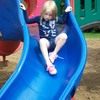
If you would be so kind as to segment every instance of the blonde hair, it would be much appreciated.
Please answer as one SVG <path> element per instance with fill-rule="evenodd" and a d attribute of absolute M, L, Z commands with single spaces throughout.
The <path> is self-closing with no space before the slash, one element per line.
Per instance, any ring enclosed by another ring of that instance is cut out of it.
<path fill-rule="evenodd" d="M 42 10 L 40 16 L 41 16 L 40 19 L 40 25 L 42 25 L 42 20 L 45 13 L 48 9 L 52 12 L 52 16 L 54 20 L 55 18 L 57 22 L 58 18 L 58 14 L 57 7 L 55 2 L 51 0 L 49 0 L 45 2 L 42 8 Z"/>

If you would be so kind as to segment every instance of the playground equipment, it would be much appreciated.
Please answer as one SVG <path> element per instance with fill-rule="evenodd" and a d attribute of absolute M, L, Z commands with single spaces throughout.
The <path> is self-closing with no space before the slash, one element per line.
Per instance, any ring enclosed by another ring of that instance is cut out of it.
<path fill-rule="evenodd" d="M 71 0 L 72 3 L 74 7 L 74 13 L 76 18 L 79 25 L 80 27 L 81 25 L 82 30 L 84 30 L 90 28 L 94 26 L 100 25 L 100 7 L 99 3 L 100 5 L 100 0 Z"/>
<path fill-rule="evenodd" d="M 0 0 L 0 13 L 5 17 L 2 17 L 6 19 L 0 23 L 0 30 L 2 30 L 2 37 L 5 41 L 6 39 L 15 40 L 23 40 L 24 42 L 23 48 L 22 55 L 18 64 L 14 72 L 2 88 L 1 87 L 0 94 L 0 100 L 7 100 L 9 97 L 9 100 L 59 100 L 71 100 L 71 99 L 74 95 L 79 83 L 84 70 L 85 65 L 87 56 L 87 49 L 85 40 L 79 27 L 74 17 L 72 12 L 71 11 L 68 15 L 68 21 L 65 26 L 64 29 L 65 30 L 68 37 L 67 43 L 64 46 L 60 51 L 59 54 L 60 55 L 65 59 L 63 60 L 57 59 L 55 63 L 55 65 L 58 71 L 57 75 L 53 76 L 50 76 L 46 70 L 44 60 L 39 48 L 39 45 L 37 40 L 31 37 L 29 30 L 24 20 L 23 12 L 22 11 L 19 6 L 20 2 L 20 0 L 10 0 L 4 1 L 6 0 Z M 66 6 L 70 5 L 70 4 L 69 0 L 65 0 L 65 4 Z M 38 3 L 44 2 L 41 0 L 37 0 L 40 2 Z M 0 21 L 1 20 L 3 20 L 1 16 L 0 14 Z M 9 30 L 5 30 L 8 28 L 9 26 Z M 31 4 L 31 0 L 29 1 Z M 36 8 L 36 9 L 40 10 L 37 8 Z"/>
<path fill-rule="evenodd" d="M 21 47 L 22 46 L 22 42 L 19 40 L 22 40 L 21 35 L 18 34 L 22 33 L 18 30 L 20 30 L 18 27 L 17 21 L 16 24 L 14 20 L 19 20 L 15 15 L 14 19 L 13 16 L 14 10 L 10 16 L 10 10 L 11 12 L 13 8 L 7 9 L 6 7 L 6 10 L 9 10 L 4 16 L 3 12 L 4 14 L 4 7 L 8 6 L 7 5 L 6 3 L 2 2 L 2 0 L 0 2 L 0 14 L 1 12 L 0 17 L 0 34 L 3 34 L 1 38 L 0 39 L 0 56 L 4 57 L 3 58 L 3 61 L 6 61 L 6 56 L 10 55 L 11 54 L 18 51 Z M 9 37 L 10 34 L 12 34 L 10 38 Z M 19 39 L 15 40 L 17 39 L 15 38 L 21 38 Z M 7 16 L 6 20 L 5 17 L 5 16 Z M 8 22 L 6 22 L 7 19 Z M 13 18 L 13 23 L 12 21 Z M 9 18 L 8 16 L 9 14 Z M 12 27 L 11 25 L 12 23 Z M 15 41 L 12 41 L 13 40 Z"/>
<path fill-rule="evenodd" d="M 28 10 L 28 15 L 31 17 L 33 17 L 37 15 L 40 15 L 41 10 L 43 3 L 47 0 L 42 0 L 42 2 L 41 2 L 38 0 L 23 0 L 23 3 L 24 1 L 27 5 L 27 9 L 28 7 L 27 12 Z"/>
<path fill-rule="evenodd" d="M 100 5 L 100 0 L 70 0 L 72 8 L 73 8 L 73 11 L 77 21 L 82 30 L 85 30 L 90 28 L 96 26 L 100 25 L 100 8 L 99 3 Z M 61 8 L 60 5 L 61 2 L 60 1 L 60 0 L 59 1 L 58 3 L 57 1 L 59 0 L 55 0 L 57 2 L 58 6 L 59 9 Z M 60 10 L 59 11 L 59 15 L 61 15 L 61 14 Z"/>
<path fill-rule="evenodd" d="M 18 41 L 16 41 L 4 40 L 6 41 L 0 40 L 0 54 L 3 58 L 4 63 L 6 60 L 6 56 L 7 56 L 18 51 L 21 47 L 22 46 L 22 42 Z"/>

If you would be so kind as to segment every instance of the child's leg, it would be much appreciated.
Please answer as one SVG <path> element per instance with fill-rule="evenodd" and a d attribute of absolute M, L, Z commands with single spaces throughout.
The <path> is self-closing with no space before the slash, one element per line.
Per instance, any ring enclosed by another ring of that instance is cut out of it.
<path fill-rule="evenodd" d="M 66 33 L 62 33 L 58 35 L 55 40 L 56 46 L 54 50 L 50 55 L 49 57 L 52 63 L 53 63 L 57 56 L 58 51 L 60 50 L 65 43 L 67 39 L 67 37 Z"/>
<path fill-rule="evenodd" d="M 41 40 L 40 38 L 39 45 L 40 43 L 40 48 L 46 63 L 47 67 L 47 72 L 48 70 L 51 75 L 55 75 L 57 72 L 57 71 L 54 67 L 54 66 L 51 62 L 48 55 L 48 49 L 50 44 L 48 40 L 44 38 L 42 38 Z"/>
<path fill-rule="evenodd" d="M 51 63 L 48 56 L 48 51 L 49 45 L 50 45 L 48 40 L 44 38 L 41 38 L 39 42 L 41 51 L 45 60 L 47 65 L 49 65 Z"/>
<path fill-rule="evenodd" d="M 56 46 L 53 52 L 56 54 L 58 53 L 58 52 L 62 47 L 65 43 L 67 39 L 67 37 L 66 33 L 62 33 L 58 35 L 55 40 Z"/>

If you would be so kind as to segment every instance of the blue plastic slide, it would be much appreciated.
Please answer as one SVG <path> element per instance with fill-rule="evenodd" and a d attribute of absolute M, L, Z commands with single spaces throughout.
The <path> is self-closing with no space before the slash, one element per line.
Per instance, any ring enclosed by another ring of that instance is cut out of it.
<path fill-rule="evenodd" d="M 67 35 L 68 35 L 68 39 L 66 43 L 62 49 L 60 51 L 58 55 L 64 58 L 65 59 L 57 59 L 55 63 L 55 65 L 58 71 L 57 75 L 53 76 L 52 76 L 46 71 L 45 64 L 43 57 L 40 51 L 38 41 L 30 36 L 30 34 L 27 26 L 24 20 L 24 19 L 22 11 L 19 6 L 20 2 L 20 0 L 0 0 L 0 32 L 2 32 L 3 37 L 2 35 L 3 40 L 11 40 L 20 41 L 18 40 L 24 41 L 24 45 L 21 58 L 14 72 L 2 88 L 1 87 L 0 94 L 0 100 L 71 100 L 72 96 L 74 95 L 79 83 L 83 73 L 86 61 L 87 55 L 87 49 L 86 42 L 80 29 L 78 25 L 72 12 L 71 11 L 68 15 L 68 21 L 65 26 L 64 29 L 65 30 Z M 66 6 L 70 5 L 70 4 L 69 0 L 65 0 L 65 2 Z"/>

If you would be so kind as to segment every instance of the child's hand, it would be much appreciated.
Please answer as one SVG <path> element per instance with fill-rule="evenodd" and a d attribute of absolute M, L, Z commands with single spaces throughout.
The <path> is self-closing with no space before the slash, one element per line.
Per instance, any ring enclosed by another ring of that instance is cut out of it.
<path fill-rule="evenodd" d="M 65 10 L 65 12 L 69 12 L 72 11 L 72 7 L 70 6 L 68 6 Z"/>
<path fill-rule="evenodd" d="M 20 3 L 20 8 L 24 10 L 26 10 L 26 9 L 23 3 Z"/>

